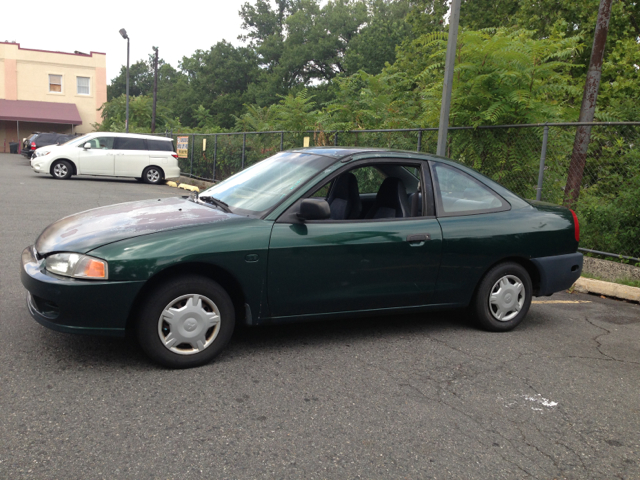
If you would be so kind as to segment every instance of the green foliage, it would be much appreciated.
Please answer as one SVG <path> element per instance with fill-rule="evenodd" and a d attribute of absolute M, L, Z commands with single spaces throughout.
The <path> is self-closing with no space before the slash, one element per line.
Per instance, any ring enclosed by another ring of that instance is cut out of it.
<path fill-rule="evenodd" d="M 553 122 L 565 118 L 569 100 L 581 93 L 571 82 L 570 70 L 572 66 L 571 60 L 582 48 L 580 37 L 536 39 L 533 31 L 494 28 L 477 31 L 460 31 L 454 74 L 450 121 L 451 125 L 470 126 L 524 123 Z M 425 67 L 416 77 L 423 104 L 422 125 L 438 125 L 447 34 L 431 34 L 420 39 L 424 49 L 431 53 L 427 58 Z"/>
<path fill-rule="evenodd" d="M 597 185 L 582 190 L 577 211 L 581 224 L 581 244 L 591 249 L 609 252 L 624 252 L 626 256 L 640 257 L 640 244 L 638 235 L 640 231 L 640 175 L 636 175 L 627 179 L 618 186 L 616 193 L 603 193 Z"/>

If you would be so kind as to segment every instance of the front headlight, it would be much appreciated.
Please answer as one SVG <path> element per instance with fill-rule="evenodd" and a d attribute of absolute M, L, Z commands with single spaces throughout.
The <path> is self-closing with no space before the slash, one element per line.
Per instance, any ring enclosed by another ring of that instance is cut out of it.
<path fill-rule="evenodd" d="M 45 260 L 45 267 L 47 271 L 55 274 L 77 278 L 88 279 L 96 279 L 103 280 L 108 278 L 108 265 L 106 261 L 88 256 L 74 253 L 62 253 L 49 256 Z"/>
<path fill-rule="evenodd" d="M 51 153 L 51 151 L 41 152 L 36 151 L 36 156 L 43 156 L 47 155 Z"/>

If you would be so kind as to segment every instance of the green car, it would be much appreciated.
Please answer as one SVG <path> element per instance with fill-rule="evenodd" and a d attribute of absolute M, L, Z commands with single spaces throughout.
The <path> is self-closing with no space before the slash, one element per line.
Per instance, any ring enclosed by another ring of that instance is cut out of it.
<path fill-rule="evenodd" d="M 453 161 L 431 155 L 379 149 L 327 147 L 282 151 L 197 195 L 125 203 L 86 211 L 52 223 L 22 255 L 21 281 L 27 290 L 27 305 L 31 314 L 40 324 L 61 332 L 123 336 L 127 330 L 134 331 L 144 351 L 159 364 L 175 368 L 193 367 L 211 361 L 229 342 L 237 322 L 256 325 L 303 320 L 408 312 L 421 312 L 468 307 L 483 328 L 493 331 L 509 331 L 525 318 L 533 296 L 547 296 L 570 287 L 581 274 L 583 258 L 578 252 L 579 224 L 572 210 L 544 203 L 524 200 L 479 173 Z"/>

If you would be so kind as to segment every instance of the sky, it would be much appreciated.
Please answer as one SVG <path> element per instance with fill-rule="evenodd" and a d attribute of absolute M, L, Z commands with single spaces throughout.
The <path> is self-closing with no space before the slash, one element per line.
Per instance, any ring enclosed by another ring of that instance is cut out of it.
<path fill-rule="evenodd" d="M 16 1 L 5 3 L 2 26 L 0 33 L 0 41 L 14 41 L 26 48 L 72 53 L 77 50 L 86 53 L 93 51 L 107 54 L 107 83 L 117 76 L 121 67 L 126 64 L 126 42 L 119 33 L 120 28 L 125 28 L 130 38 L 130 63 L 149 58 L 153 46 L 159 47 L 159 56 L 176 68 L 183 56 L 189 56 L 197 49 L 206 50 L 219 41 L 224 39 L 237 46 L 243 43 L 236 38 L 242 33 L 239 9 L 247 0 L 202 1 L 184 0 L 177 2 L 150 2 L 114 0 L 103 2 L 84 2 L 74 9 L 73 4 L 65 4 L 61 7 L 53 6 L 50 1 L 32 0 L 27 5 Z"/>

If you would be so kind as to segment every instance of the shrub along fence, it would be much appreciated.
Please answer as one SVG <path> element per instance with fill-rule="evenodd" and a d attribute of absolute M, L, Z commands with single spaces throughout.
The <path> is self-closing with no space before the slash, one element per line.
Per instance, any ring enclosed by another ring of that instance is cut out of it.
<path fill-rule="evenodd" d="M 588 151 L 579 200 L 575 208 L 581 222 L 582 236 L 581 242 L 582 250 L 616 257 L 632 263 L 640 263 L 640 122 L 594 122 L 588 124 L 568 123 L 461 127 L 449 127 L 447 156 L 477 170 L 525 198 L 541 200 L 562 205 L 576 129 L 580 125 L 591 126 L 591 140 Z M 282 150 L 302 147 L 305 137 L 309 137 L 309 146 L 351 146 L 392 148 L 431 153 L 436 152 L 437 128 L 421 129 L 369 130 L 330 132 L 315 131 L 299 132 L 277 131 L 179 135 L 189 137 L 189 156 L 179 160 L 183 175 L 211 181 L 220 181 Z"/>

